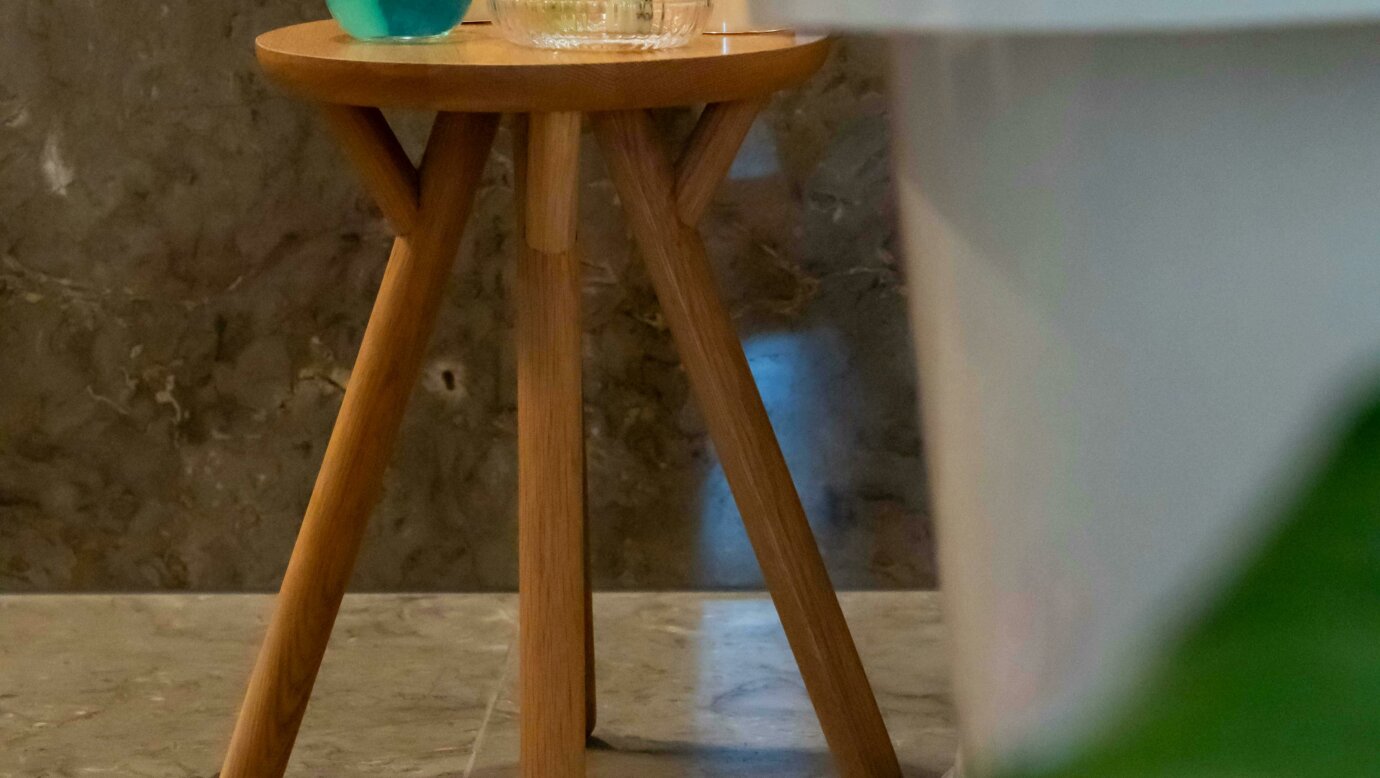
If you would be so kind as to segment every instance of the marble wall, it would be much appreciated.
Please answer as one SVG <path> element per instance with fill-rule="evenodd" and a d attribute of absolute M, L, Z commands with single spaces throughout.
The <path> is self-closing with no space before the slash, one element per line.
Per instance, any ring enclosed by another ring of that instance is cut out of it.
<path fill-rule="evenodd" d="M 284 567 L 388 251 L 386 228 L 307 109 L 274 91 L 256 71 L 250 44 L 257 31 L 325 14 L 321 0 L 10 0 L 0 5 L 0 590 L 266 589 L 274 586 Z M 847 587 L 929 587 L 933 578 L 910 355 L 888 165 L 881 43 L 844 38 L 826 69 L 799 92 L 778 97 L 760 120 L 706 222 L 707 242 L 837 584 Z M 582 181 L 590 493 L 595 584 L 609 588 L 754 587 L 761 580 L 642 268 L 630 244 L 604 166 L 587 138 Z M 516 584 L 511 167 L 505 131 L 491 160 L 441 318 L 354 580 L 359 589 L 507 589 Z M 426 117 L 396 116 L 395 124 L 414 152 L 425 132 Z M 658 117 L 672 136 L 687 132 L 693 113 L 669 110 Z"/>

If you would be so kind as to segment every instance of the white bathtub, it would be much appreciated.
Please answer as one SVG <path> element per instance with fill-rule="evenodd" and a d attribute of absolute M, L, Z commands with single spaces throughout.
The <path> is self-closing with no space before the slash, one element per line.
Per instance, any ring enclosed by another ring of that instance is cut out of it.
<path fill-rule="evenodd" d="M 885 29 L 893 47 L 896 155 L 941 562 L 966 760 L 971 764 L 1055 758 L 1087 737 L 1113 711 L 1180 617 L 1206 602 L 1266 529 L 1271 498 L 1284 493 L 1351 397 L 1380 373 L 1380 1 L 1245 2 L 1226 0 L 1067 1 L 765 0 L 758 16 L 820 27 Z"/>

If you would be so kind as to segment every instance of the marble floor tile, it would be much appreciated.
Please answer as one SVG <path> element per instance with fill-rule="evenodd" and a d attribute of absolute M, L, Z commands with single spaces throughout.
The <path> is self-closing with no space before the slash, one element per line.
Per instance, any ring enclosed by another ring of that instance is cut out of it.
<path fill-rule="evenodd" d="M 207 777 L 216 774 L 272 603 L 267 595 L 24 595 L 0 597 L 0 776 L 90 776 Z M 515 599 L 502 595 L 353 595 L 346 599 L 293 755 L 289 774 L 301 776 L 453 776 L 463 774 L 497 686 L 514 631 Z"/>
<path fill-rule="evenodd" d="M 212 776 L 216 771 L 272 599 L 257 595 L 23 595 L 0 597 L 0 776 Z M 590 776 L 822 776 L 832 774 L 824 743 L 769 599 L 759 595 L 661 594 L 604 594 L 595 598 L 600 705 Z M 353 595 L 347 598 L 289 769 L 292 776 L 444 776 L 490 778 L 517 774 L 515 598 L 509 595 Z M 936 777 L 951 763 L 955 742 L 937 601 L 931 593 L 857 593 L 841 597 L 908 777 Z"/>

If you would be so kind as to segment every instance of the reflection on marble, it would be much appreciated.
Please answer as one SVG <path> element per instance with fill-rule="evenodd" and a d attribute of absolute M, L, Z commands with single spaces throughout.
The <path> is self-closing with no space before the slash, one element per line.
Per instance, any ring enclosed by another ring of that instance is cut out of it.
<path fill-rule="evenodd" d="M 216 771 L 271 600 L 261 595 L 14 595 L 0 600 L 0 777 L 113 775 L 209 777 Z M 599 718 L 591 753 L 591 776 L 821 776 L 833 774 L 821 735 L 769 599 L 762 595 L 664 594 L 599 594 L 596 599 Z M 508 776 L 517 774 L 515 599 L 508 595 L 352 595 L 347 598 L 288 772 L 301 776 Z M 951 764 L 956 742 L 944 658 L 944 633 L 934 593 L 845 593 L 841 599 L 908 777 L 937 777 Z"/>
<path fill-rule="evenodd" d="M 325 14 L 321 1 L 9 0 L 0 4 L 0 446 L 0 590 L 271 590 L 282 574 L 388 251 L 388 232 L 308 108 L 270 89 L 253 62 L 251 42 L 258 31 Z M 768 388 L 768 401 L 836 581 L 844 587 L 913 587 L 933 585 L 910 354 L 889 172 L 880 42 L 846 38 L 821 74 L 769 106 L 703 224 L 728 300 Z M 756 587 L 759 576 L 597 150 L 587 138 L 580 196 L 585 265 L 586 391 L 594 577 L 603 588 Z M 511 165 L 507 133 L 502 132 L 486 175 L 432 344 L 356 574 L 356 587 L 370 590 L 511 589 L 516 584 Z M 414 154 L 424 138 L 426 116 L 391 115 Z M 694 117 L 689 109 L 656 112 L 668 135 L 683 138 Z"/>
<path fill-rule="evenodd" d="M 600 596 L 596 609 L 598 723 L 590 756 L 590 775 L 615 777 L 748 775 L 778 778 L 833 775 L 832 764 L 808 698 L 770 600 L 760 595 L 667 595 L 613 594 Z M 937 597 L 927 593 L 846 593 L 840 597 L 907 776 L 938 776 L 951 764 L 956 746 Z M 517 776 L 518 728 L 515 675 L 510 668 L 501 697 L 484 732 L 473 776 L 480 778 Z"/>

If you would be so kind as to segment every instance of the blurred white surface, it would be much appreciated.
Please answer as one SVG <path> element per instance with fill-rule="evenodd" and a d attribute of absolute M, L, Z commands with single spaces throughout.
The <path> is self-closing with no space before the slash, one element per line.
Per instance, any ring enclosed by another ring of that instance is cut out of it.
<path fill-rule="evenodd" d="M 1380 0 L 1066 0 L 816 0 L 753 0 L 755 17 L 759 23 L 792 25 L 803 28 L 865 29 L 883 32 L 917 31 L 963 33 L 1039 33 L 1221 29 L 1312 24 L 1333 24 L 1380 19 Z"/>
<path fill-rule="evenodd" d="M 894 149 L 924 402 L 925 435 L 939 541 L 940 576 L 955 647 L 955 687 L 969 764 L 1058 758 L 1111 720 L 1145 667 L 1269 530 L 1285 497 L 1356 394 L 1380 376 L 1380 80 L 1380 3 L 1375 0 L 1144 0 L 757 0 L 758 18 L 806 26 L 886 31 L 893 45 Z"/>
<path fill-rule="evenodd" d="M 914 36 L 894 43 L 898 172 L 939 544 L 940 575 L 956 646 L 955 689 L 971 757 L 1056 758 L 1115 716 L 1128 691 L 1182 621 L 1207 602 L 1278 517 L 1281 503 L 1349 405 L 1380 371 L 1380 25 L 1210 34 L 1029 37 Z"/>

